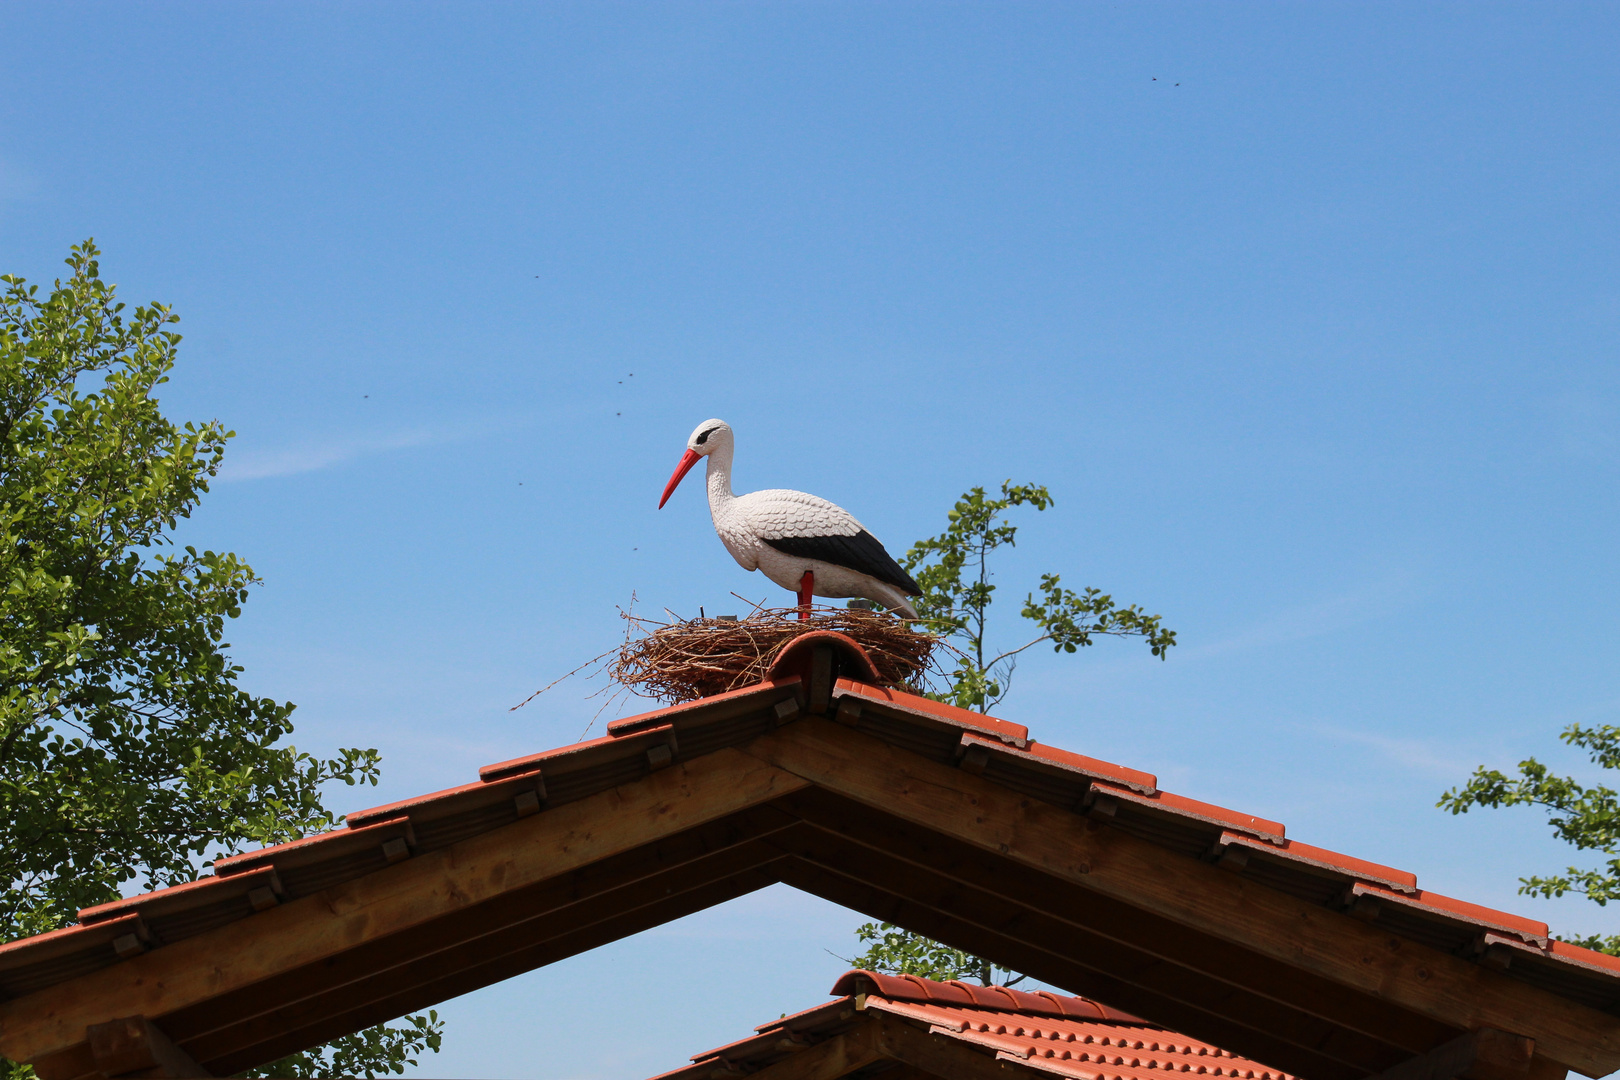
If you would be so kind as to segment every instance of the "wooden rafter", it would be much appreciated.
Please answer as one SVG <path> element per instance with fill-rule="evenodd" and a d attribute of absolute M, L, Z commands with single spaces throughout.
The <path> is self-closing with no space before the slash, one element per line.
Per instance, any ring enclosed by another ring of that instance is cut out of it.
<path fill-rule="evenodd" d="M 236 1026 L 284 1004 L 291 992 L 303 997 L 300 976 L 324 966 L 364 972 L 364 949 L 386 949 L 389 938 L 434 926 L 489 901 L 588 869 L 614 856 L 644 848 L 756 807 L 806 783 L 728 748 L 689 763 L 656 772 L 636 784 L 583 799 L 264 912 L 242 926 L 227 927 L 156 950 L 115 967 L 47 988 L 22 1001 L 0 1002 L 0 1025 L 7 1053 L 18 1059 L 62 1066 L 61 1076 L 75 1076 L 89 1025 L 107 1020 L 108 1002 L 120 1002 L 120 1011 L 157 1019 L 175 1041 L 186 1046 L 220 1026 Z M 208 1054 L 194 1055 L 220 1073 Z M 248 1045 L 270 1046 L 270 1040 L 255 1040 Z"/>
<path fill-rule="evenodd" d="M 1312 1080 L 1357 1080 L 1434 1052 L 1464 1033 L 1490 1027 L 1534 1043 L 1524 1080 L 1557 1080 L 1566 1065 L 1596 1077 L 1620 1066 L 1620 1018 L 1167 848 L 1064 805 L 1021 794 L 985 773 L 988 757 L 962 755 L 960 768 L 821 717 L 798 718 L 778 688 L 757 700 L 727 699 L 724 721 L 747 734 L 680 760 L 673 748 L 693 741 L 656 725 L 630 737 L 671 749 L 638 765 L 603 756 L 613 747 L 585 746 L 615 770 L 615 787 L 538 811 L 545 788 L 521 760 L 496 779 L 528 794 L 527 815 L 259 913 L 0 1005 L 0 1048 L 54 1080 L 100 1075 L 86 1035 L 91 1026 L 136 1013 L 202 1069 L 224 1075 L 549 963 L 779 881 L 914 929 Z M 943 1068 L 926 1036 L 890 1018 L 861 1024 L 897 1077 Z M 1007 1064 L 978 1053 L 948 1075 L 1005 1076 Z M 462 793 L 483 811 L 512 793 L 490 788 Z M 410 822 L 378 812 L 371 828 L 409 834 Z"/>
<path fill-rule="evenodd" d="M 925 827 L 1084 890 L 1106 896 L 1347 989 L 1458 1030 L 1489 1026 L 1534 1038 L 1540 1054 L 1592 1076 L 1602 1076 L 1620 1062 L 1620 1018 L 1555 996 L 1482 967 L 1388 934 L 1351 917 L 1261 887 L 1118 830 L 1091 828 L 1085 820 L 1051 805 L 812 717 L 757 739 L 747 752 L 820 788 Z"/>

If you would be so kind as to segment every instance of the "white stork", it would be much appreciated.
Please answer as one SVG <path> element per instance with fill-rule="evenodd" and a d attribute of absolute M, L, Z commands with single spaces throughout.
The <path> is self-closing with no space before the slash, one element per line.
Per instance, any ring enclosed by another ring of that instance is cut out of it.
<path fill-rule="evenodd" d="M 719 419 L 710 419 L 697 426 L 659 502 L 660 510 L 692 465 L 707 456 L 707 486 L 712 518 L 720 539 L 737 562 L 747 570 L 760 570 L 773 582 L 798 594 L 801 620 L 807 615 L 812 595 L 833 598 L 862 597 L 882 604 L 906 618 L 918 618 L 907 597 L 921 594 L 921 589 L 853 515 L 827 500 L 795 490 L 771 489 L 735 496 L 730 484 L 735 439 L 731 427 Z"/>

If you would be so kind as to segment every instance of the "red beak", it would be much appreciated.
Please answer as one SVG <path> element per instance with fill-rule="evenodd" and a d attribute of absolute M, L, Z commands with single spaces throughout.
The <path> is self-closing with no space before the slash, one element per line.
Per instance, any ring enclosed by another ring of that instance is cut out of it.
<path fill-rule="evenodd" d="M 661 509 L 680 482 L 691 468 L 701 459 L 701 455 L 691 449 L 687 449 L 665 488 L 658 505 Z"/>

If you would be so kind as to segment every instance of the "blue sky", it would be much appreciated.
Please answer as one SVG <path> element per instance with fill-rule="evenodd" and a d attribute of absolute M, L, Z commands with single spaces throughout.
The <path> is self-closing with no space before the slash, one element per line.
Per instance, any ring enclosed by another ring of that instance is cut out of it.
<path fill-rule="evenodd" d="M 720 415 L 738 430 L 737 488 L 800 487 L 845 504 L 894 550 L 936 530 L 959 491 L 1010 477 L 1049 485 L 1058 505 L 1031 516 L 996 578 L 1010 601 L 1048 569 L 1163 614 L 1182 642 L 1164 664 L 1126 642 L 1024 663 L 1003 713 L 1046 741 L 1157 773 L 1169 789 L 1286 822 L 1291 836 L 1416 871 L 1425 887 L 1547 919 L 1566 933 L 1620 932 L 1613 911 L 1516 897 L 1516 877 L 1569 862 L 1533 813 L 1444 816 L 1433 802 L 1478 763 L 1507 767 L 1529 753 L 1580 770 L 1554 738 L 1566 723 L 1617 723 L 1615 494 L 1620 471 L 1619 8 L 1577 4 L 664 4 L 8 4 L 0 13 L 0 270 L 48 279 L 72 243 L 94 235 L 126 299 L 174 304 L 187 337 L 165 403 L 172 417 L 223 420 L 238 432 L 224 476 L 183 537 L 245 556 L 265 579 L 230 636 L 250 689 L 299 704 L 299 745 L 380 747 L 384 787 L 333 794 L 343 810 L 467 781 L 479 765 L 577 739 L 593 717 L 592 685 L 566 683 L 517 713 L 507 707 L 620 639 L 619 605 L 713 612 L 787 595 L 735 566 L 715 538 L 697 485 L 654 507 L 694 423 Z M 646 1077 L 825 994 L 859 916 L 776 889 L 443 1005 L 450 1034 L 425 1076 Z"/>

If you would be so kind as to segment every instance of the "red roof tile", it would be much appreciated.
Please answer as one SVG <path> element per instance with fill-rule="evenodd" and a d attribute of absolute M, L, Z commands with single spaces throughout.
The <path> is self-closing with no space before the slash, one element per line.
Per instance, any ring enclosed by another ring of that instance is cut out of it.
<path fill-rule="evenodd" d="M 121 899 L 79 910 L 76 917 L 81 924 L 95 924 L 127 914 L 142 913 L 150 919 L 174 912 L 191 908 L 205 891 L 209 894 L 206 903 L 232 896 L 245 896 L 255 889 L 267 888 L 275 895 L 283 890 L 273 866 L 264 866 L 257 870 L 240 873 L 231 877 L 207 876 L 194 881 L 136 896 Z"/>
<path fill-rule="evenodd" d="M 858 1011 L 888 1014 L 925 1028 L 930 1036 L 1039 1072 L 1082 1080 L 1163 1080 L 1166 1073 L 1241 1078 L 1245 1080 L 1293 1080 L 1286 1074 L 1201 1041 L 1148 1023 L 1084 998 L 956 982 L 943 983 L 915 977 L 852 970 L 840 978 L 831 991 L 844 997 L 759 1027 L 754 1036 L 693 1056 L 691 1064 L 662 1075 L 655 1080 L 708 1080 L 715 1071 L 753 1071 L 785 1058 L 784 1035 L 812 1043 L 850 1030 Z"/>
<path fill-rule="evenodd" d="M 1387 887 L 1408 894 L 1417 893 L 1417 880 L 1414 874 L 1285 838 L 1280 844 L 1260 842 L 1239 833 L 1229 832 L 1220 837 L 1222 846 L 1238 845 L 1268 858 L 1279 859 Z"/>
<path fill-rule="evenodd" d="M 1145 795 L 1118 785 L 1100 782 L 1094 785 L 1094 793 L 1126 801 L 1144 810 L 1168 814 L 1252 834 L 1275 844 L 1282 844 L 1286 828 L 1281 823 L 1238 812 L 1161 790 Z"/>
<path fill-rule="evenodd" d="M 1549 928 L 1546 923 L 1514 915 L 1424 890 L 1417 890 L 1415 895 L 1406 895 L 1370 884 L 1358 884 L 1353 887 L 1354 895 L 1374 896 L 1385 902 L 1397 904 L 1409 910 L 1429 915 L 1442 915 L 1476 924 L 1481 927 L 1506 931 L 1542 948 L 1546 949 L 1549 939 Z"/>
<path fill-rule="evenodd" d="M 664 723 L 653 726 L 647 726 L 621 735 L 611 734 L 594 739 L 482 767 L 479 778 L 487 783 L 538 770 L 544 772 L 547 766 L 576 769 L 621 758 L 627 747 L 648 748 L 663 744 L 678 749 L 678 741 L 673 724 Z"/>
<path fill-rule="evenodd" d="M 1157 790 L 1158 781 L 1156 775 L 1097 759 L 1031 740 L 1026 752 L 1034 759 L 1114 781 L 1143 794 L 1150 794 Z"/>
<path fill-rule="evenodd" d="M 1519 943 L 1506 973 L 1575 1000 L 1620 1009 L 1620 960 L 1548 939 L 1545 923 L 1420 890 L 1413 874 L 1287 839 L 1282 824 L 1160 790 L 1155 776 L 1031 741 L 1027 727 L 842 677 L 833 690 L 836 711 L 861 730 L 944 764 L 982 772 L 988 781 L 1073 809 L 1109 814 L 1114 825 L 1194 857 L 1214 859 L 1235 848 L 1249 855 L 1222 864 L 1262 884 L 1335 907 L 1359 896 L 1375 897 L 1379 926 L 1459 955 L 1481 955 L 1483 934 L 1498 934 Z M 245 875 L 275 875 L 292 900 L 384 867 L 394 858 L 435 850 L 553 806 L 639 779 L 657 768 L 747 742 L 796 715 L 800 679 L 777 680 L 613 722 L 604 737 L 506 761 L 481 769 L 479 782 L 354 813 L 345 829 L 217 861 L 214 878 L 85 910 L 83 926 L 0 946 L 0 996 L 16 996 L 107 961 L 112 926 L 136 927 L 159 946 L 235 919 L 251 917 L 255 909 L 246 899 Z M 3 972 L 23 969 L 28 973 L 8 982 Z"/>
<path fill-rule="evenodd" d="M 409 816 L 399 816 L 360 827 L 335 830 L 298 840 L 217 860 L 213 865 L 216 876 L 223 877 L 271 866 L 283 871 L 293 867 L 342 857 L 379 847 L 396 838 L 404 838 L 408 844 L 414 844 Z"/>
<path fill-rule="evenodd" d="M 1113 1021 L 1136 1024 L 1145 1023 L 1142 1019 L 1084 998 L 1054 994 L 1050 992 L 1028 992 L 1001 986 L 985 986 L 959 981 L 940 982 L 912 975 L 893 975 L 861 970 L 847 972 L 834 986 L 831 993 L 849 995 L 860 993 L 876 994 L 886 1000 L 1017 1012 L 1027 1016 L 1044 1016 Z"/>
<path fill-rule="evenodd" d="M 839 693 L 884 704 L 897 712 L 946 723 L 962 730 L 984 734 L 1020 748 L 1028 744 L 1028 727 L 1013 723 L 916 695 L 841 678 L 837 681 L 836 688 Z"/>
<path fill-rule="evenodd" d="M 633 733 L 645 727 L 678 724 L 688 713 L 699 712 L 706 717 L 713 716 L 719 708 L 731 705 L 750 707 L 759 699 L 777 696 L 781 691 L 797 687 L 800 681 L 797 675 L 768 680 L 723 693 L 612 721 L 607 726 L 608 736 L 621 736 Z"/>

